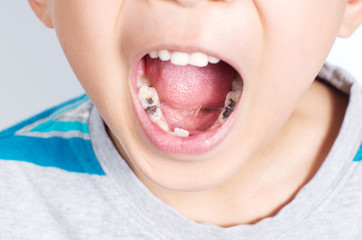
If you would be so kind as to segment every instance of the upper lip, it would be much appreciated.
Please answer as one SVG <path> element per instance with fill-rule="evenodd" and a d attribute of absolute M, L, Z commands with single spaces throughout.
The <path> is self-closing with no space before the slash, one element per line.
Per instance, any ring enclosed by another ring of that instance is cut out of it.
<path fill-rule="evenodd" d="M 136 66 L 140 59 L 150 52 L 163 49 L 173 51 L 185 52 L 189 53 L 200 52 L 213 56 L 230 65 L 242 76 L 242 63 L 243 59 L 239 53 L 243 48 L 235 48 L 235 42 L 249 49 L 248 44 L 250 37 L 240 37 L 247 34 L 241 35 L 239 31 L 235 33 L 234 27 L 239 26 L 241 27 L 249 25 L 240 23 L 234 26 L 234 20 L 226 15 L 229 14 L 236 14 L 236 11 L 231 11 L 229 7 L 216 10 L 216 6 L 213 2 L 197 8 L 192 8 L 186 9 L 170 2 L 162 1 L 130 1 L 124 7 L 125 13 L 120 20 L 121 35 L 120 39 L 121 49 L 125 58 L 129 60 L 130 66 Z M 136 10 L 143 16 L 140 17 L 132 10 Z M 199 14 L 202 7 L 202 15 Z M 247 31 L 249 27 L 242 30 Z"/>

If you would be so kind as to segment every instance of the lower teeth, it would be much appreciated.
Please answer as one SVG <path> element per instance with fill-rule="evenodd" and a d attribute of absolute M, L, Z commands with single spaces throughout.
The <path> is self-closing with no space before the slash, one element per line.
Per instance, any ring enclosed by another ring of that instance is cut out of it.
<path fill-rule="evenodd" d="M 155 123 L 163 130 L 167 132 L 171 132 L 170 131 L 168 124 L 164 121 L 160 120 Z"/>
<path fill-rule="evenodd" d="M 159 104 L 160 104 L 158 96 L 156 89 L 152 87 L 147 77 L 145 76 L 138 76 L 137 78 L 138 98 L 143 108 L 153 122 L 157 124 L 162 130 L 171 134 L 182 137 L 189 137 L 190 135 L 189 131 L 181 128 L 174 128 L 172 133 L 164 117 Z M 239 101 L 242 91 L 242 81 L 239 75 L 237 75 L 232 83 L 232 90 L 227 94 L 224 106 L 216 122 L 210 129 L 212 129 L 219 125 L 224 123 L 234 110 L 238 101 Z"/>
<path fill-rule="evenodd" d="M 185 130 L 181 128 L 175 128 L 174 130 L 174 134 L 181 137 L 189 137 L 189 131 Z"/>
<path fill-rule="evenodd" d="M 148 107 L 146 110 L 146 112 L 152 121 L 155 122 L 161 121 L 162 117 L 162 113 L 159 107 L 153 106 L 152 107 Z"/>
<path fill-rule="evenodd" d="M 241 90 L 234 90 L 232 91 L 231 91 L 227 94 L 223 110 L 219 116 L 219 121 L 220 123 L 224 123 L 226 120 L 231 114 L 235 108 L 237 103 L 240 98 L 241 94 Z"/>

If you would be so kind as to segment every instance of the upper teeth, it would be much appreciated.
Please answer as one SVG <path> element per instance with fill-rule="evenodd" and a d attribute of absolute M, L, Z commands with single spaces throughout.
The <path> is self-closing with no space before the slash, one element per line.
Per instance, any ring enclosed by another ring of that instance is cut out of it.
<path fill-rule="evenodd" d="M 243 83 L 239 74 L 237 74 L 232 83 L 232 90 L 235 91 L 242 91 L 243 87 Z"/>
<path fill-rule="evenodd" d="M 141 76 L 137 76 L 137 87 L 138 89 L 142 87 L 143 86 L 148 86 L 148 87 L 150 86 L 150 82 L 147 77 Z"/>
<path fill-rule="evenodd" d="M 171 56 L 170 55 L 171 60 L 171 64 L 172 63 L 175 65 L 180 65 L 184 66 L 188 64 L 189 62 L 189 57 L 187 53 L 177 52 L 173 52 Z"/>
<path fill-rule="evenodd" d="M 158 56 L 162 61 L 166 61 L 170 60 L 171 56 L 170 52 L 166 50 L 161 50 L 157 53 L 158 52 L 155 52 L 151 55 L 155 56 L 157 56 L 153 58 L 155 58 Z"/>
<path fill-rule="evenodd" d="M 159 57 L 162 61 L 166 61 L 171 60 L 171 63 L 175 65 L 180 65 L 184 66 L 187 65 L 191 65 L 199 67 L 204 67 L 208 65 L 208 63 L 216 64 L 221 60 L 217 58 L 212 56 L 209 56 L 204 53 L 197 52 L 195 53 L 173 52 L 171 52 L 167 50 L 162 50 L 158 51 L 154 51 L 148 54 L 152 58 L 157 58 Z"/>
<path fill-rule="evenodd" d="M 200 67 L 203 67 L 208 65 L 209 59 L 207 55 L 203 53 L 193 53 L 189 58 L 189 64 L 192 65 Z"/>

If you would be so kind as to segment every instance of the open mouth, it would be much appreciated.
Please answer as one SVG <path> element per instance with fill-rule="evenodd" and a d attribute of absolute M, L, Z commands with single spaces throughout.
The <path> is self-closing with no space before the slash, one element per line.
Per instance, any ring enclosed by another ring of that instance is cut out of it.
<path fill-rule="evenodd" d="M 231 128 L 235 113 L 243 91 L 243 82 L 241 77 L 235 69 L 225 62 L 215 57 L 199 52 L 191 53 L 163 50 L 151 52 L 142 58 L 135 67 L 132 78 L 133 92 L 133 97 L 140 122 L 146 134 L 153 144 L 163 151 L 174 153 L 193 154 L 205 152 L 211 149 L 221 142 L 227 135 Z"/>

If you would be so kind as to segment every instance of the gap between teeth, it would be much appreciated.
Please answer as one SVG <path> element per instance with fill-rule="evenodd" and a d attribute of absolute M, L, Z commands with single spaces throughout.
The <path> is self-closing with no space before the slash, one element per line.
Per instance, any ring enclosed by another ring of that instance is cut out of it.
<path fill-rule="evenodd" d="M 208 65 L 209 63 L 214 64 L 220 63 L 220 59 L 217 58 L 212 56 L 208 56 L 207 54 L 199 52 L 193 53 L 187 53 L 175 51 L 176 52 L 171 52 L 167 50 L 161 50 L 159 51 L 153 51 L 149 53 L 149 56 L 154 59 L 158 58 L 163 61 L 168 61 L 170 60 L 172 64 L 184 66 L 189 65 L 200 67 L 204 67 Z"/>
<path fill-rule="evenodd" d="M 138 76 L 137 78 L 138 98 L 141 105 L 152 121 L 158 125 L 164 131 L 177 136 L 182 137 L 189 137 L 190 135 L 189 131 L 181 128 L 175 128 L 172 132 L 166 121 L 161 110 L 159 98 L 156 89 L 152 87 L 147 77 L 145 76 Z M 232 89 L 226 96 L 224 106 L 216 122 L 210 129 L 212 129 L 224 123 L 231 114 L 235 108 L 241 96 L 243 85 L 242 81 L 238 73 L 232 83 Z"/>

